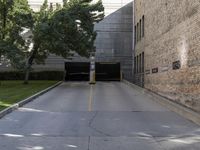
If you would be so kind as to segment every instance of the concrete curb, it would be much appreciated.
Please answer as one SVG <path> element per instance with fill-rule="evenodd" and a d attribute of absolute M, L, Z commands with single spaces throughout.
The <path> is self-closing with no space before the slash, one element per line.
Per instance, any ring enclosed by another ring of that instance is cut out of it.
<path fill-rule="evenodd" d="M 62 81 L 61 81 L 57 83 L 52 86 L 45 89 L 25 99 L 15 104 L 14 104 L 11 106 L 0 112 L 0 118 L 1 118 L 15 110 L 19 108 L 20 107 L 21 107 L 37 98 L 38 97 L 46 93 L 56 87 L 62 83 Z"/>
<path fill-rule="evenodd" d="M 188 108 L 174 102 L 166 98 L 161 96 L 146 89 L 140 87 L 134 84 L 129 82 L 130 81 L 123 80 L 123 84 L 124 83 L 141 92 L 142 92 L 153 99 L 156 102 L 167 108 L 172 111 L 189 120 L 199 125 L 200 125 L 200 114 Z"/>

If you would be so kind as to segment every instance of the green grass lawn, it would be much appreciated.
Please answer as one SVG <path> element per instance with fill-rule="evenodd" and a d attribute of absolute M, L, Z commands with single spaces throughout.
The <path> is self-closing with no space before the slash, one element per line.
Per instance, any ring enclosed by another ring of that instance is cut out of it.
<path fill-rule="evenodd" d="M 29 81 L 31 82 L 27 85 L 25 85 L 24 86 L 23 81 L 0 81 L 1 82 L 0 89 L 0 111 L 28 97 L 35 94 L 36 93 L 58 82 L 59 81 Z"/>

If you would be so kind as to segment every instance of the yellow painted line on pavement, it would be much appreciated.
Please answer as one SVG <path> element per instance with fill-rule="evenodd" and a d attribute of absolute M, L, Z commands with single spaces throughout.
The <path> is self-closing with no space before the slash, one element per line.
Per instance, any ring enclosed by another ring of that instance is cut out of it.
<path fill-rule="evenodd" d="M 92 107 L 93 95 L 93 85 L 90 85 L 90 92 L 89 101 L 88 106 L 89 104 L 88 111 L 92 111 Z"/>

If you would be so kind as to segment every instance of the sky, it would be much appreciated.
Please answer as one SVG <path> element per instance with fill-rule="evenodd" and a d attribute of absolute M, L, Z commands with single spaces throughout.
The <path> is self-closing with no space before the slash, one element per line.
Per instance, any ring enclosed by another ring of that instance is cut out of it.
<path fill-rule="evenodd" d="M 41 4 L 43 4 L 44 0 L 28 0 L 28 1 L 30 5 L 34 11 L 39 11 Z M 62 3 L 63 0 L 48 0 L 49 3 Z"/>
<path fill-rule="evenodd" d="M 45 1 L 43 0 L 28 0 L 30 4 L 31 3 L 43 3 Z M 49 2 L 57 3 L 58 1 L 58 3 L 63 1 L 61 0 L 48 0 L 48 2 Z"/>

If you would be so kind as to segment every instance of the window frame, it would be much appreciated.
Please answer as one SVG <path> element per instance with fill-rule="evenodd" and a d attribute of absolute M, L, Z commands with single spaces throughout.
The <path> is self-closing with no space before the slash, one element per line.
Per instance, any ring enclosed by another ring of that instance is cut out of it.
<path fill-rule="evenodd" d="M 144 31 L 145 26 L 145 22 L 144 18 L 145 19 L 143 14 L 142 19 L 142 37 L 146 36 L 145 35 L 145 29 Z"/>

